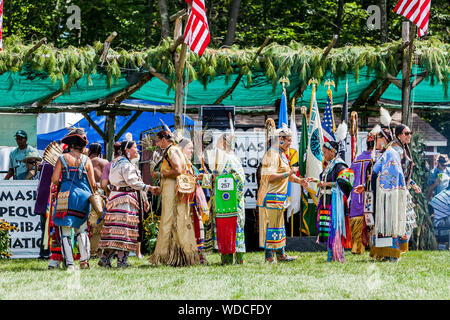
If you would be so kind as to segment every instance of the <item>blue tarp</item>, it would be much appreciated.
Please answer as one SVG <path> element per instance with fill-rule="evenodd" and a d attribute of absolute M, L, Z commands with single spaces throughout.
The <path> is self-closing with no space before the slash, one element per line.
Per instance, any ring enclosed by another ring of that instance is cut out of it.
<path fill-rule="evenodd" d="M 132 133 L 134 141 L 139 140 L 141 131 L 142 132 L 162 125 L 162 121 L 173 130 L 174 122 L 174 113 L 168 113 L 164 114 L 156 112 L 143 112 L 126 131 Z M 44 150 L 51 142 L 60 140 L 69 132 L 65 128 L 60 130 L 44 134 L 37 135 L 37 148 L 40 150 Z M 100 143 L 104 149 L 104 142 L 102 138 L 88 122 L 85 118 L 84 118 L 74 125 L 76 127 L 80 127 L 85 129 L 89 143 L 96 142 Z M 135 112 L 134 110 L 130 116 L 116 116 L 116 135 L 121 129 L 133 115 Z M 106 116 L 96 116 L 96 112 L 92 111 L 89 115 L 93 120 L 101 129 L 105 129 Z M 187 126 L 191 126 L 196 124 L 192 119 L 187 116 L 184 116 L 184 124 Z M 125 134 L 120 137 L 119 141 L 125 139 Z"/>

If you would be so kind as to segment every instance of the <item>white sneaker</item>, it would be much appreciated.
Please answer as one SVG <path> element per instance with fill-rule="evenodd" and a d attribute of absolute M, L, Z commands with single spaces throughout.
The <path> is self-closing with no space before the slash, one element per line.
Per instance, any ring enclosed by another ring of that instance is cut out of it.
<path fill-rule="evenodd" d="M 68 265 L 66 270 L 69 272 L 75 271 L 76 270 L 74 265 Z"/>

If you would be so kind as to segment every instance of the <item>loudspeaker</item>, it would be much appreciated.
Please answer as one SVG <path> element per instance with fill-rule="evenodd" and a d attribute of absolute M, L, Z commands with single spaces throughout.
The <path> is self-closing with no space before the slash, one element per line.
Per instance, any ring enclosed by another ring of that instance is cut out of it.
<path fill-rule="evenodd" d="M 231 114 L 232 121 L 234 126 L 235 120 L 235 106 L 202 106 L 200 110 L 200 114 L 199 118 L 202 122 L 202 128 L 213 129 L 230 129 L 229 114 Z"/>

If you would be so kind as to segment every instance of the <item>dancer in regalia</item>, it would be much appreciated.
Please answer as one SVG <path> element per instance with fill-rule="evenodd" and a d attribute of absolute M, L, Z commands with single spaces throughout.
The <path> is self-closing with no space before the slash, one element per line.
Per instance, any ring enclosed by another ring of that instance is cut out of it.
<path fill-rule="evenodd" d="M 162 199 L 161 204 L 162 206 L 158 237 L 154 252 L 149 259 L 150 263 L 156 265 L 160 264 L 174 266 L 189 266 L 199 264 L 200 260 L 192 220 L 190 217 L 189 201 L 182 195 L 177 192 L 177 177 L 188 172 L 188 166 L 186 158 L 179 147 L 174 144 L 174 138 L 172 133 L 168 130 L 162 130 L 156 134 L 156 145 L 164 150 L 163 160 L 159 172 L 152 172 L 152 177 L 160 179 L 160 187 L 157 187 L 153 194 L 161 194 Z"/>
<path fill-rule="evenodd" d="M 398 124 L 395 129 L 395 141 L 393 144 L 393 148 L 399 153 L 401 160 L 401 165 L 404 173 L 407 190 L 407 200 L 406 223 L 406 234 L 400 237 L 399 240 L 400 249 L 401 253 L 408 251 L 408 243 L 413 231 L 417 226 L 416 221 L 416 217 L 414 209 L 414 204 L 408 188 L 412 188 L 417 194 L 421 193 L 421 189 L 412 178 L 413 167 L 415 166 L 409 145 L 411 141 L 412 133 L 409 127 L 402 124 Z"/>
<path fill-rule="evenodd" d="M 364 216 L 364 194 L 358 194 L 353 191 L 351 192 L 350 213 L 350 224 L 352 235 L 352 254 L 363 254 L 368 243 L 368 235 L 367 228 Z M 354 186 L 370 184 L 371 172 L 374 161 L 373 157 L 374 141 L 374 136 L 369 134 L 366 141 L 367 149 L 357 156 L 350 167 L 350 169 L 354 172 L 355 178 Z"/>
<path fill-rule="evenodd" d="M 382 153 L 374 165 L 372 173 L 372 189 L 375 190 L 374 195 L 374 217 L 375 223 L 372 231 L 370 235 L 372 245 L 370 251 L 370 256 L 378 260 L 389 261 L 397 261 L 400 257 L 400 250 L 399 237 L 406 235 L 406 206 L 407 196 L 406 183 L 399 154 L 392 148 L 393 140 L 393 134 L 389 128 L 390 120 L 389 114 L 383 109 L 381 109 L 381 122 L 386 128 L 381 128 L 378 124 L 372 131 L 376 136 L 376 148 Z M 362 184 L 354 188 L 357 194 L 364 192 L 365 188 Z"/>
<path fill-rule="evenodd" d="M 301 184 L 305 188 L 308 186 L 309 178 L 302 179 L 294 175 L 298 171 L 298 167 L 290 168 L 289 161 L 286 156 L 286 152 L 289 148 L 291 143 L 291 131 L 286 126 L 274 131 L 274 124 L 271 118 L 266 122 L 267 140 L 270 141 L 270 145 L 262 160 L 261 175 L 257 199 L 257 204 L 259 211 L 259 246 L 265 249 L 265 262 L 274 262 L 274 253 L 276 253 L 277 261 L 282 262 L 294 261 L 297 257 L 288 256 L 285 252 L 286 236 L 284 217 L 284 209 L 286 208 L 288 181 Z"/>
<path fill-rule="evenodd" d="M 234 153 L 233 148 L 233 135 L 229 133 L 223 134 L 219 137 L 216 148 L 206 152 L 209 167 L 214 176 L 213 198 L 212 207 L 214 214 L 213 218 L 214 228 L 214 245 L 221 255 L 221 260 L 223 264 L 233 264 L 233 254 L 238 265 L 244 263 L 244 253 L 246 252 L 244 231 L 245 217 L 245 201 L 244 192 L 245 174 L 241 163 Z"/>
<path fill-rule="evenodd" d="M 205 242 L 205 232 L 202 217 L 203 214 L 209 215 L 209 207 L 206 200 L 203 190 L 200 185 L 201 177 L 203 176 L 197 168 L 192 164 L 191 159 L 194 151 L 191 139 L 183 138 L 179 141 L 178 145 L 182 150 L 185 156 L 188 167 L 192 174 L 196 177 L 196 182 L 197 180 L 195 191 L 189 199 L 192 219 L 200 260 L 200 263 L 207 264 L 207 260 L 205 255 L 203 251 L 203 247 Z"/>
<path fill-rule="evenodd" d="M 69 134 L 60 141 L 67 144 L 70 151 L 60 156 L 57 161 L 51 178 L 53 185 L 60 186 L 60 190 L 58 194 L 53 220 L 54 225 L 60 227 L 61 246 L 64 262 L 68 270 L 74 270 L 73 249 L 73 237 L 77 238 L 80 254 L 80 268 L 84 269 L 89 268 L 90 248 L 90 243 L 88 235 L 88 224 L 87 222 L 91 207 L 88 199 L 91 194 L 91 190 L 95 191 L 96 187 L 92 163 L 88 157 L 81 154 L 88 142 L 86 135 L 83 129 L 72 129 Z"/>
<path fill-rule="evenodd" d="M 339 156 L 339 142 L 343 140 L 347 133 L 347 127 L 344 121 L 339 126 L 335 133 L 336 141 L 329 141 L 325 142 L 322 148 L 324 158 L 327 163 L 326 167 L 320 175 L 320 180 L 315 179 L 320 189 L 320 199 L 318 204 L 317 227 L 318 232 L 317 241 L 320 243 L 327 243 L 328 254 L 327 259 L 328 262 L 334 261 L 345 262 L 344 248 L 351 248 L 351 232 L 350 228 L 348 198 L 352 189 L 354 178 L 354 173 Z"/>
<path fill-rule="evenodd" d="M 117 256 L 117 268 L 124 268 L 129 266 L 128 261 L 129 252 L 137 252 L 139 233 L 139 219 L 140 209 L 148 211 L 149 205 L 146 193 L 153 190 L 155 188 L 145 184 L 142 180 L 140 173 L 132 162 L 139 157 L 136 141 L 124 140 L 121 144 L 120 150 L 121 155 L 114 159 L 111 164 L 109 177 L 109 181 L 112 187 L 106 205 L 107 212 L 104 218 L 104 225 L 101 231 L 101 239 L 98 246 L 103 252 L 98 264 L 100 267 L 111 267 L 111 259 L 115 253 Z"/>

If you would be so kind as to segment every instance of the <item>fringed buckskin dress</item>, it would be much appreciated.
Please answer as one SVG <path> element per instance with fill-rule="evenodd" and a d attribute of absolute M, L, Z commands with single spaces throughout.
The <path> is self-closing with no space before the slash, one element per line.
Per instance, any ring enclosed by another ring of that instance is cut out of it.
<path fill-rule="evenodd" d="M 150 263 L 156 265 L 160 264 L 174 266 L 189 266 L 199 264 L 200 260 L 194 230 L 190 213 L 190 207 L 188 199 L 183 199 L 177 195 L 175 178 L 168 178 L 163 175 L 161 181 L 161 188 L 162 206 L 158 237 L 154 253 L 149 258 Z M 186 172 L 187 165 L 184 154 L 177 146 L 171 145 L 168 149 L 161 166 L 161 172 L 163 173 L 170 170 L 171 166 L 168 159 L 172 159 L 175 155 L 179 158 L 182 172 Z"/>
<path fill-rule="evenodd" d="M 406 227 L 407 192 L 405 179 L 401 165 L 401 161 L 398 153 L 390 146 L 389 146 L 380 157 L 374 165 L 372 179 L 373 190 L 376 190 L 375 197 L 375 222 L 373 238 L 373 246 L 371 247 L 370 256 L 377 259 L 398 259 L 400 256 L 400 250 L 399 237 L 405 235 Z"/>

